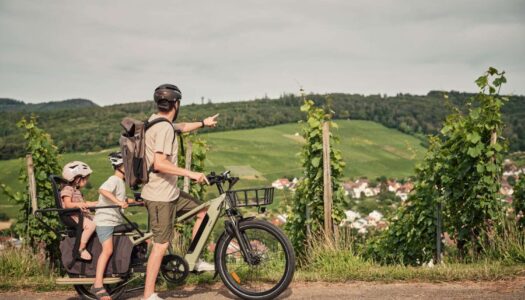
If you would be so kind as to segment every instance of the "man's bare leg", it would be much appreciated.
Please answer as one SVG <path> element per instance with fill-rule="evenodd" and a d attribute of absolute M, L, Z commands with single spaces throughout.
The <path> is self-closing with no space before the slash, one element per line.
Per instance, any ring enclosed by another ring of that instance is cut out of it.
<path fill-rule="evenodd" d="M 162 260 L 164 255 L 167 250 L 169 242 L 161 244 L 157 243 L 153 243 L 152 249 L 148 259 L 147 266 L 145 283 L 144 294 L 144 299 L 148 298 L 154 293 L 155 289 L 155 284 L 158 274 Z"/>
<path fill-rule="evenodd" d="M 202 223 L 207 211 L 207 207 L 198 213 L 197 216 L 192 232 L 192 239 L 195 239 L 196 234 L 199 228 Z M 211 264 L 206 262 L 201 259 L 199 259 L 196 264 L 195 266 L 195 270 L 198 271 L 214 271 L 215 269 L 214 265 Z"/>
<path fill-rule="evenodd" d="M 192 239 L 194 239 L 199 228 L 202 223 L 207 211 L 207 208 L 204 208 L 198 213 L 196 219 L 192 232 Z"/>

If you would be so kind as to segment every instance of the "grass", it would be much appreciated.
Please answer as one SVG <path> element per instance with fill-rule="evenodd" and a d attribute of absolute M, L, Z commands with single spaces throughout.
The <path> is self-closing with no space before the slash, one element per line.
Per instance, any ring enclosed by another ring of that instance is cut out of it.
<path fill-rule="evenodd" d="M 491 252 L 483 258 L 479 258 L 475 262 L 463 263 L 452 256 L 446 258 L 443 264 L 432 267 L 421 266 L 383 265 L 366 259 L 356 251 L 355 237 L 350 230 L 342 228 L 339 232 L 340 239 L 331 243 L 321 239 L 313 241 L 307 249 L 307 256 L 297 265 L 294 280 L 300 282 L 345 282 L 360 281 L 385 283 L 394 282 L 443 282 L 466 281 L 492 281 L 512 278 L 525 275 L 525 262 L 520 259 L 524 256 L 507 256 L 503 258 L 494 256 Z M 55 285 L 54 281 L 57 275 L 49 270 L 30 249 L 16 250 L 12 248 L 0 253 L 0 291 L 16 291 L 24 289 L 40 291 L 46 291 L 59 289 L 71 291 L 72 287 Z M 210 284 L 220 282 L 220 278 L 213 278 L 213 273 L 204 273 L 199 275 L 192 274 L 187 278 L 186 285 Z M 505 237 L 513 239 L 524 236 L 524 234 L 513 231 L 515 227 L 507 227 Z M 161 280 L 158 285 L 160 291 L 178 288 Z M 504 240 L 496 240 L 495 244 L 502 244 Z M 523 255 L 524 248 L 519 248 L 518 252 Z"/>
<path fill-rule="evenodd" d="M 300 262 L 301 268 L 295 279 L 301 281 L 319 281 L 334 282 L 357 281 L 378 281 L 383 282 L 408 281 L 440 282 L 470 280 L 479 281 L 488 281 L 525 275 L 525 263 L 521 260 L 521 256 L 508 257 L 505 261 L 489 254 L 479 258 L 473 262 L 467 263 L 462 262 L 453 256 L 445 257 L 444 263 L 434 266 L 407 266 L 399 264 L 391 265 L 383 265 L 368 259 L 361 255 L 361 251 L 356 245 L 356 237 L 350 229 L 341 228 L 338 239 L 332 243 L 320 238 L 312 241 L 307 248 L 306 256 Z M 516 232 L 515 236 L 525 236 Z M 525 253 L 521 248 L 521 254 Z"/>
<path fill-rule="evenodd" d="M 483 249 L 487 256 L 492 259 L 509 263 L 517 262 L 521 263 L 525 263 L 525 234 L 523 229 L 513 220 L 505 218 L 502 224 L 495 229 L 494 232 L 489 232 L 488 235 L 491 241 Z"/>
<path fill-rule="evenodd" d="M 481 262 L 467 264 L 461 263 L 446 263 L 432 267 L 415 267 L 399 265 L 380 265 L 376 263 L 365 260 L 349 251 L 337 251 L 326 251 L 317 257 L 315 261 L 302 270 L 297 273 L 295 279 L 301 281 L 319 281 L 334 282 L 357 281 L 378 281 L 382 282 L 405 281 L 442 282 L 467 280 L 482 281 L 496 280 L 513 277 L 525 274 L 525 264 L 508 264 L 501 262 L 488 260 Z"/>
<path fill-rule="evenodd" d="M 455 263 L 445 264 L 433 267 L 408 267 L 399 265 L 385 266 L 366 261 L 349 251 L 330 251 L 325 249 L 316 253 L 317 258 L 309 265 L 295 271 L 294 282 L 344 282 L 361 281 L 386 283 L 403 281 L 416 282 L 442 282 L 465 281 L 491 281 L 511 278 L 524 275 L 525 264 L 508 264 L 490 260 L 467 264 Z M 74 290 L 69 286 L 59 286 L 55 284 L 56 275 L 48 271 L 45 266 L 39 265 L 35 256 L 25 251 L 20 254 L 12 252 L 0 254 L 0 292 L 26 290 L 42 291 L 63 290 Z M 219 277 L 214 279 L 212 273 L 205 273 L 198 275 L 191 274 L 184 285 L 212 284 L 220 281 Z M 174 289 L 178 288 L 161 280 L 159 284 L 159 291 Z M 13 262 L 20 266 L 13 272 L 12 266 Z M 7 256 L 12 265 L 4 264 Z M 29 262 L 35 266 L 29 266 Z M 23 275 L 25 271 L 28 275 Z"/>
<path fill-rule="evenodd" d="M 41 262 L 31 249 L 25 248 L 18 249 L 12 248 L 8 248 L 0 252 L 0 291 L 9 291 L 14 290 L 29 289 L 41 291 L 54 290 L 56 286 L 54 281 L 56 276 L 48 267 L 46 264 Z"/>
<path fill-rule="evenodd" d="M 237 184 L 239 188 L 254 186 L 266 186 L 276 179 L 285 176 L 301 176 L 302 169 L 297 154 L 301 148 L 302 140 L 294 134 L 300 131 L 300 124 L 286 124 L 264 128 L 201 134 L 207 140 L 210 147 L 205 165 L 207 171 L 221 171 L 230 168 L 244 179 Z M 334 129 L 334 134 L 340 138 L 340 144 L 335 147 L 341 148 L 346 165 L 344 173 L 346 178 L 364 176 L 374 178 L 379 176 L 396 177 L 405 177 L 413 174 L 414 166 L 423 156 L 425 150 L 416 138 L 373 122 L 341 120 L 337 122 L 339 129 Z M 109 149 L 98 152 L 80 153 L 68 153 L 61 155 L 61 163 L 73 160 L 83 160 L 95 171 L 90 178 L 90 187 L 84 192 L 86 200 L 96 200 L 96 190 L 113 171 L 107 161 L 107 154 L 116 149 Z M 0 161 L 0 182 L 19 190 L 26 189 L 17 180 L 18 175 L 25 162 L 21 159 Z M 0 195 L 0 209 L 13 217 L 16 210 L 4 195 Z M 209 189 L 208 199 L 216 195 L 215 189 Z M 281 190 L 276 195 L 277 201 L 284 196 Z M 139 214 L 138 219 L 144 219 Z"/>

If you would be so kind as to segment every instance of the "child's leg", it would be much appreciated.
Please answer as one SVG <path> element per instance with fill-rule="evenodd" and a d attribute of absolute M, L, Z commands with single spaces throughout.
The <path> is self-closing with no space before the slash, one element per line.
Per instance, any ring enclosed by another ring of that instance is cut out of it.
<path fill-rule="evenodd" d="M 99 288 L 103 287 L 103 280 L 105 271 L 109 260 L 112 254 L 113 250 L 112 234 L 113 234 L 114 227 L 110 226 L 97 226 L 96 230 L 99 238 L 102 244 L 102 251 L 99 257 L 97 262 L 96 275 L 95 281 L 93 285 L 94 288 Z M 112 299 L 109 297 L 104 297 L 101 299 Z M 103 290 L 99 291 L 103 293 Z"/>
<path fill-rule="evenodd" d="M 90 238 L 94 232 L 96 228 L 95 224 L 92 220 L 88 218 L 84 218 L 83 223 L 83 232 L 82 232 L 80 244 L 79 249 L 82 252 L 80 253 L 82 258 L 87 260 L 91 259 L 91 255 L 86 251 L 82 250 L 85 249 Z"/>
<path fill-rule="evenodd" d="M 107 264 L 112 254 L 113 250 L 113 245 L 112 238 L 109 238 L 103 242 L 102 245 L 102 251 L 98 259 L 97 264 L 96 273 L 96 277 L 94 285 L 96 287 L 102 287 L 103 285 L 103 279 Z"/>

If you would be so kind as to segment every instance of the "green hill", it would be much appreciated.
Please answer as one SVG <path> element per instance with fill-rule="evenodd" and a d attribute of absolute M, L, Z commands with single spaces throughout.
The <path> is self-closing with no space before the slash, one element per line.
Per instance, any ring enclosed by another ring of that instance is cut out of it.
<path fill-rule="evenodd" d="M 0 111 L 7 112 L 19 111 L 22 112 L 40 112 L 61 110 L 72 109 L 76 109 L 92 107 L 99 107 L 90 100 L 84 99 L 71 99 L 60 101 L 56 101 L 33 104 L 34 103 L 26 103 L 22 101 L 6 98 L 0 98 Z"/>
<path fill-rule="evenodd" d="M 285 124 L 266 128 L 210 133 L 203 133 L 202 137 L 207 140 L 210 147 L 206 164 L 206 171 L 221 171 L 229 169 L 235 174 L 243 178 L 239 187 L 268 185 L 276 179 L 285 176 L 301 176 L 300 160 L 297 154 L 301 150 L 302 138 L 295 135 L 299 130 L 299 124 Z M 421 159 L 425 150 L 420 144 L 420 140 L 414 137 L 369 121 L 355 121 L 341 120 L 337 122 L 339 129 L 335 129 L 334 133 L 340 138 L 340 143 L 337 147 L 342 150 L 343 156 L 346 163 L 344 173 L 347 178 L 362 176 L 373 178 L 384 175 L 390 177 L 404 177 L 412 175 L 415 164 Z M 61 156 L 62 163 L 72 160 L 82 160 L 89 164 L 95 172 L 90 180 L 91 184 L 86 194 L 92 200 L 96 195 L 96 190 L 100 185 L 112 172 L 107 159 L 107 155 L 111 150 L 85 153 L 68 153 Z M 0 161 L 0 182 L 5 183 L 18 189 L 24 189 L 16 180 L 17 175 L 23 164 L 22 159 Z M 0 207 L 11 215 L 16 209 L 6 202 L 5 196 L 0 195 Z M 215 192 L 213 188 L 209 192 Z"/>
<path fill-rule="evenodd" d="M 434 91 L 424 95 L 399 94 L 395 96 L 346 94 L 307 95 L 319 105 L 329 103 L 336 119 L 368 120 L 380 123 L 389 128 L 395 128 L 405 133 L 420 137 L 426 134 L 437 132 L 446 115 L 450 113 L 443 96 L 443 92 Z M 39 125 L 52 135 L 62 152 L 97 151 L 116 146 L 118 141 L 117 137 L 120 132 L 119 122 L 124 117 L 129 115 L 143 120 L 154 111 L 153 101 L 99 107 L 95 106 L 82 108 L 68 109 L 66 113 L 57 110 L 41 111 L 37 113 Z M 295 122 L 304 118 L 298 107 L 303 103 L 302 98 L 291 95 L 284 95 L 278 99 L 262 99 L 247 101 L 197 105 L 183 105 L 181 113 L 181 121 L 199 120 L 217 112 L 221 114 L 219 131 L 257 128 Z M 511 151 L 525 150 L 525 96 L 511 96 L 502 109 L 506 126 L 504 134 L 509 141 Z M 5 112 L 3 109 L 0 113 L 0 160 L 23 156 L 23 142 L 20 131 L 15 126 L 22 116 L 29 116 L 31 112 L 13 111 Z M 472 94 L 456 92 L 448 92 L 450 103 L 461 107 Z"/>

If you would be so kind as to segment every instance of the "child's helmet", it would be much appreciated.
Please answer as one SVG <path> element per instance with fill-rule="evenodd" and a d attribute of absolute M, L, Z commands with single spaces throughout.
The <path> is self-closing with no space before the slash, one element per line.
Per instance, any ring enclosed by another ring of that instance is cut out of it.
<path fill-rule="evenodd" d="M 85 177 L 91 174 L 92 172 L 91 168 L 85 163 L 80 161 L 73 161 L 68 163 L 63 167 L 62 176 L 66 181 L 71 182 L 78 176 Z"/>
<path fill-rule="evenodd" d="M 120 152 L 113 152 L 108 155 L 111 165 L 115 168 L 116 168 L 122 165 L 123 164 L 123 160 L 122 153 Z"/>

